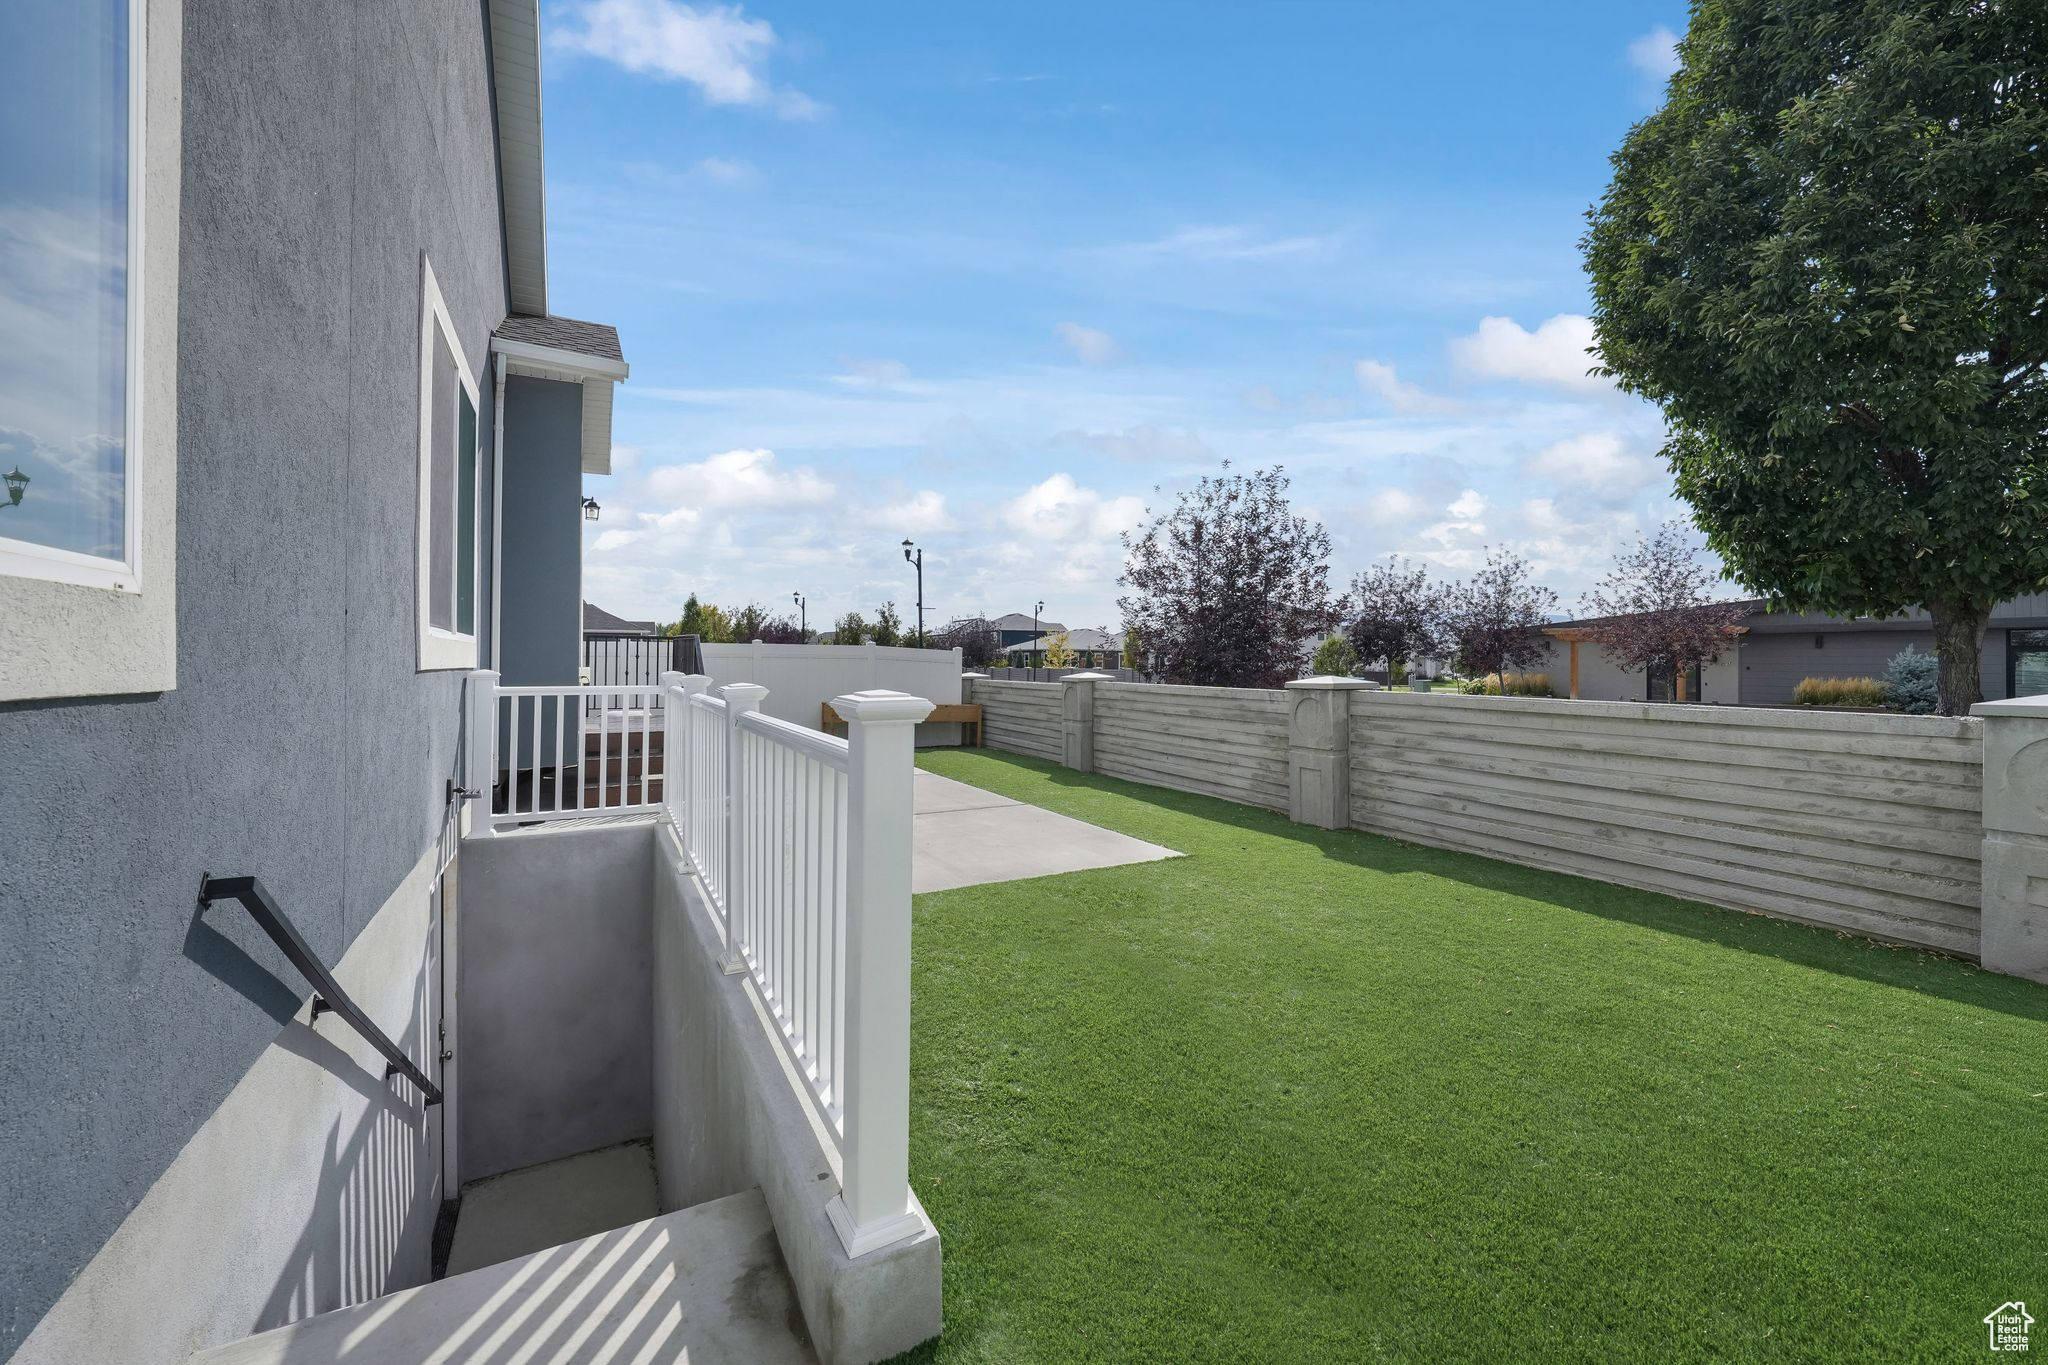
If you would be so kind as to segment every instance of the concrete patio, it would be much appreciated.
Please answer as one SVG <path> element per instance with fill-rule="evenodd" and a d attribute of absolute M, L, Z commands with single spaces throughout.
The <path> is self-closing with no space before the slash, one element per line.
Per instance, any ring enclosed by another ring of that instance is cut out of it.
<path fill-rule="evenodd" d="M 921 893 L 1180 857 L 1177 852 L 920 770 L 915 775 L 914 800 L 912 891 Z"/>

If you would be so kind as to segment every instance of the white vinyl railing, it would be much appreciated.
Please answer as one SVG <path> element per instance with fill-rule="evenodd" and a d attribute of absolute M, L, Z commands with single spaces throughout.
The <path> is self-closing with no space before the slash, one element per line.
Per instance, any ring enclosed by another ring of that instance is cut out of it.
<path fill-rule="evenodd" d="M 748 683 L 727 684 L 714 698 L 709 676 L 664 673 L 659 687 L 501 687 L 494 672 L 478 671 L 469 680 L 465 783 L 485 805 L 490 833 L 537 822 L 648 812 L 665 816 L 722 932 L 721 966 L 748 980 L 771 1021 L 770 1027 L 840 1157 L 841 1192 L 826 1208 L 851 1257 L 916 1234 L 924 1226 L 908 1185 L 910 922 L 914 731 L 933 703 L 892 691 L 863 691 L 832 698 L 832 708 L 849 726 L 842 740 L 761 713 L 767 688 Z"/>
<path fill-rule="evenodd" d="M 914 728 L 932 709 L 931 702 L 891 691 L 860 692 L 833 699 L 850 730 L 842 740 L 762 714 L 765 687 L 731 683 L 712 698 L 708 676 L 664 674 L 669 735 L 663 751 L 672 777 L 665 803 L 668 819 L 724 933 L 723 967 L 751 981 L 780 1044 L 841 1156 L 842 1192 L 827 1209 L 850 1255 L 860 1255 L 920 1229 L 908 1186 L 910 876 Z"/>
<path fill-rule="evenodd" d="M 489 822 L 494 829 L 542 821 L 652 812 L 661 809 L 667 725 L 658 707 L 659 687 L 499 687 L 496 673 L 482 671 L 472 675 L 466 785 L 488 799 Z"/>

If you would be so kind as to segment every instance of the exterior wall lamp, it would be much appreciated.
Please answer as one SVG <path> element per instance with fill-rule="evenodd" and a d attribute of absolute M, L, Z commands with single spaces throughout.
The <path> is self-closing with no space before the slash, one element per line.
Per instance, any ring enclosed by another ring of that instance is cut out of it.
<path fill-rule="evenodd" d="M 31 477 L 20 470 L 18 465 L 3 476 L 8 497 L 6 502 L 0 504 L 6 507 L 19 506 L 24 496 Z"/>
<path fill-rule="evenodd" d="M 599 520 L 600 506 L 592 497 L 584 496 L 581 501 L 583 519 L 588 522 L 595 522 Z"/>

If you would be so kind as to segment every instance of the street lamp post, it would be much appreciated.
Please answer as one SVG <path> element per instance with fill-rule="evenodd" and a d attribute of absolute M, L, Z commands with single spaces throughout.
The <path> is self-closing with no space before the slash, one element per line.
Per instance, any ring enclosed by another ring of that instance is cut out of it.
<path fill-rule="evenodd" d="M 800 633 L 804 636 L 805 642 L 809 642 L 807 626 L 807 599 L 799 592 L 793 592 L 792 597 L 793 603 L 799 607 L 800 617 Z"/>
<path fill-rule="evenodd" d="M 924 621 L 924 602 L 922 580 L 922 548 L 915 548 L 912 541 L 907 538 L 902 543 L 905 561 L 915 565 L 917 581 L 917 631 L 918 645 L 921 649 L 925 644 Z"/>
<path fill-rule="evenodd" d="M 1038 663 L 1041 653 L 1037 647 L 1040 636 L 1039 620 L 1045 605 L 1042 599 L 1035 603 L 1033 616 L 1031 677 L 1034 682 L 1038 678 Z"/>

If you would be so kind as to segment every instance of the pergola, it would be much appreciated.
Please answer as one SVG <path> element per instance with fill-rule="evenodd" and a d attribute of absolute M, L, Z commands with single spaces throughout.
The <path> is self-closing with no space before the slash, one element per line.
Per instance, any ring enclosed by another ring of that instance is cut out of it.
<path fill-rule="evenodd" d="M 1579 699 L 1580 676 L 1579 667 L 1579 645 L 1585 642 L 1599 643 L 1604 633 L 1600 628 L 1587 626 L 1566 626 L 1545 629 L 1544 634 L 1569 644 L 1569 695 L 1571 699 Z M 1677 670 L 1674 679 L 1674 700 L 1681 703 L 1687 700 L 1687 683 L 1684 671 Z M 1748 633 L 1748 626 L 1730 626 L 1725 633 L 1731 638 Z"/>

